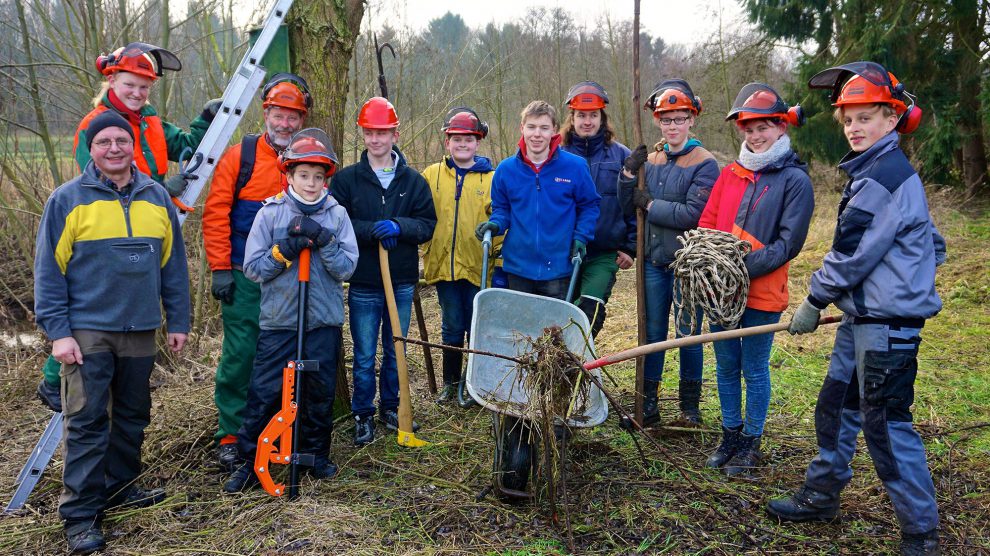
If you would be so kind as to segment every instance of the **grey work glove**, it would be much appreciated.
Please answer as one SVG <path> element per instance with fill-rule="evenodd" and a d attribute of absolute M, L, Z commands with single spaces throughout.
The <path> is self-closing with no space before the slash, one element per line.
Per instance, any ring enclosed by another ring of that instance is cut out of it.
<path fill-rule="evenodd" d="M 180 173 L 167 178 L 163 184 L 171 197 L 180 197 L 185 190 L 188 184 L 186 177 Z"/>
<path fill-rule="evenodd" d="M 214 298 L 226 304 L 231 304 L 233 301 L 235 286 L 234 278 L 231 270 L 218 270 L 212 272 L 212 278 L 211 293 Z"/>
<path fill-rule="evenodd" d="M 646 145 L 640 145 L 633 151 L 630 154 L 623 163 L 623 167 L 630 175 L 636 175 L 640 169 L 647 160 L 648 156 L 648 151 Z"/>
<path fill-rule="evenodd" d="M 222 107 L 222 98 L 216 98 L 205 103 L 200 116 L 207 122 L 212 122 L 216 115 Z"/>
<path fill-rule="evenodd" d="M 489 230 L 494 234 L 498 231 L 498 225 L 495 223 L 490 221 L 486 221 L 481 223 L 476 227 L 475 234 L 479 241 L 483 241 L 484 239 L 485 232 Z"/>
<path fill-rule="evenodd" d="M 795 312 L 791 320 L 788 328 L 788 332 L 793 335 L 810 333 L 817 329 L 820 317 L 821 310 L 816 307 L 806 298 Z"/>

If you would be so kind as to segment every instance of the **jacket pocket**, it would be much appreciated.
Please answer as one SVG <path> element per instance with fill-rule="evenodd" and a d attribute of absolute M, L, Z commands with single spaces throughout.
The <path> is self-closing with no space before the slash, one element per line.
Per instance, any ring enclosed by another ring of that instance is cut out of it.
<path fill-rule="evenodd" d="M 133 276 L 146 275 L 158 268 L 158 259 L 155 247 L 147 242 L 118 242 L 110 245 L 112 257 L 116 264 L 113 271 L 119 274 Z"/>
<path fill-rule="evenodd" d="M 834 250 L 847 256 L 850 256 L 854 254 L 865 232 L 871 224 L 873 219 L 873 215 L 864 211 L 854 208 L 847 207 L 840 216 L 833 241 L 833 248 Z"/>

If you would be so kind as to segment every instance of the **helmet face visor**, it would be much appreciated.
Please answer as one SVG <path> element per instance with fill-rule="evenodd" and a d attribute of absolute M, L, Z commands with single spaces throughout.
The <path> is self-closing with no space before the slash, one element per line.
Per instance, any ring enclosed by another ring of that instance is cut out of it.
<path fill-rule="evenodd" d="M 566 104 L 572 109 L 579 110 L 589 110 L 602 109 L 610 102 L 607 93 L 601 85 L 596 82 L 590 81 L 583 81 L 571 87 L 567 94 Z"/>
<path fill-rule="evenodd" d="M 855 75 L 859 75 L 877 87 L 888 87 L 892 92 L 895 86 L 892 82 L 888 73 L 881 65 L 874 62 L 860 61 L 826 69 L 813 76 L 808 83 L 810 89 L 828 89 L 832 90 L 831 100 L 834 102 L 839 96 L 843 84 L 847 83 L 849 79 Z"/>
<path fill-rule="evenodd" d="M 725 120 L 738 120 L 777 117 L 782 117 L 786 115 L 789 107 L 774 89 L 764 83 L 750 83 L 742 88 L 737 96 Z"/>
<path fill-rule="evenodd" d="M 307 162 L 315 164 L 328 165 L 335 169 L 339 162 L 329 137 L 321 128 L 307 128 L 298 132 L 291 138 L 288 146 L 281 155 L 284 165 L 288 167 L 295 163 Z"/>
<path fill-rule="evenodd" d="M 182 67 L 181 62 L 173 53 L 166 49 L 145 43 L 139 42 L 132 42 L 125 46 L 118 57 L 131 58 L 147 54 L 151 56 L 155 63 L 157 75 L 161 76 L 164 70 L 176 71 L 180 71 Z"/>

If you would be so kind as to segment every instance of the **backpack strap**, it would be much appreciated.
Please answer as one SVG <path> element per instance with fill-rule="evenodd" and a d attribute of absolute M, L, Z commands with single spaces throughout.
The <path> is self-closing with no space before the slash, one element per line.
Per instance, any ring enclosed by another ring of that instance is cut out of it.
<path fill-rule="evenodd" d="M 253 174 L 256 158 L 256 151 L 258 142 L 260 138 L 260 134 L 245 134 L 241 141 L 240 164 L 237 178 L 235 183 L 233 201 L 236 203 L 242 190 L 250 180 Z"/>

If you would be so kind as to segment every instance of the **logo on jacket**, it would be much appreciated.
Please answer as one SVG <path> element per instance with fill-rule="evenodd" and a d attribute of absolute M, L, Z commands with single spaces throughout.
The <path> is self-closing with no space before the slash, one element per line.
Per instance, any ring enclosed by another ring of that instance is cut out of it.
<path fill-rule="evenodd" d="M 129 261 L 132 263 L 138 263 L 140 259 L 139 255 L 135 253 L 131 253 L 128 257 Z"/>
<path fill-rule="evenodd" d="M 567 178 L 560 177 L 556 177 L 555 176 L 554 181 L 558 183 L 572 183 L 572 180 L 571 180 Z"/>

